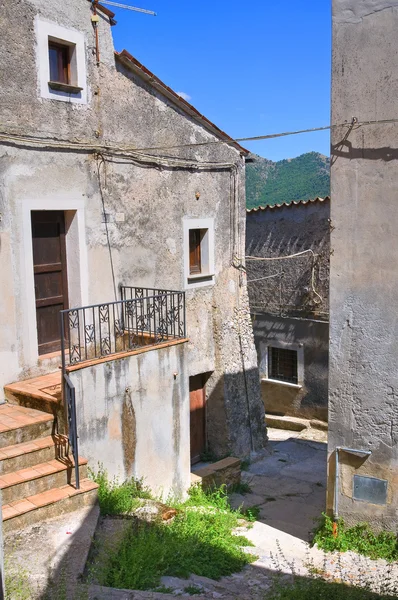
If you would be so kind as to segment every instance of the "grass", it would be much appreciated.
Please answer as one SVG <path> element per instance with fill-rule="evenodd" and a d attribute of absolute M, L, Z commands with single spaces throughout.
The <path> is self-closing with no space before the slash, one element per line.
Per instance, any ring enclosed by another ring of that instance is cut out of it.
<path fill-rule="evenodd" d="M 240 571 L 243 567 L 257 558 L 243 551 L 242 546 L 252 545 L 246 538 L 233 534 L 233 529 L 238 526 L 241 513 L 230 508 L 225 487 L 205 493 L 199 485 L 190 489 L 188 501 L 174 504 L 178 514 L 167 524 L 160 521 L 149 523 L 132 518 L 131 525 L 117 548 L 109 551 L 106 564 L 101 568 L 99 585 L 125 589 L 145 590 L 159 588 L 161 576 L 173 576 L 186 578 L 193 574 L 214 579 Z M 125 492 L 120 493 L 116 487 L 111 485 L 105 476 L 99 482 L 104 487 L 100 496 L 100 506 L 105 500 L 106 514 L 116 514 L 116 508 L 126 507 Z M 123 484 L 123 490 L 131 484 Z M 119 492 L 123 500 L 119 499 Z"/>
<path fill-rule="evenodd" d="M 395 533 L 388 531 L 383 531 L 377 534 L 373 532 L 368 523 L 360 523 L 350 528 L 346 528 L 344 521 L 340 519 L 337 526 L 337 536 L 333 537 L 333 521 L 324 512 L 315 531 L 312 543 L 324 550 L 330 552 L 336 551 L 345 552 L 350 550 L 373 559 L 384 559 L 391 562 L 398 560 L 398 539 Z"/>
<path fill-rule="evenodd" d="M 101 464 L 97 473 L 90 470 L 90 477 L 99 485 L 98 494 L 100 509 L 102 515 L 110 515 L 125 514 L 132 511 L 141 504 L 140 499 L 152 499 L 150 489 L 144 485 L 143 480 L 130 479 L 120 484 L 116 477 L 111 482 L 106 471 Z"/>
<path fill-rule="evenodd" d="M 319 578 L 313 579 L 298 578 L 297 576 L 291 584 L 276 583 L 271 590 L 266 596 L 267 600 L 391 600 L 394 596 L 372 592 L 366 589 L 347 585 L 343 583 L 329 582 Z"/>

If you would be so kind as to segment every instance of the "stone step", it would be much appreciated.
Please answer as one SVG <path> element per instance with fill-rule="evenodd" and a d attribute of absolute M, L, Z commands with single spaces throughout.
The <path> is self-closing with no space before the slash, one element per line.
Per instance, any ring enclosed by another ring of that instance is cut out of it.
<path fill-rule="evenodd" d="M 11 404 L 22 406 L 26 408 L 37 409 L 54 415 L 58 413 L 61 405 L 62 392 L 61 385 L 61 374 L 59 370 L 57 372 L 34 378 L 27 380 L 17 382 L 4 386 L 5 397 Z"/>
<path fill-rule="evenodd" d="M 270 414 L 266 414 L 265 417 L 267 426 L 272 428 L 279 429 L 294 431 L 302 431 L 309 428 L 317 429 L 321 431 L 328 431 L 328 424 L 322 421 L 314 419 L 307 419 L 289 416 L 282 416 Z"/>
<path fill-rule="evenodd" d="M 52 436 L 48 436 L 34 440 L 8 446 L 0 449 L 0 475 L 9 473 L 44 463 L 52 460 L 58 458 L 66 457 L 68 446 L 68 441 L 66 436 L 56 434 Z"/>
<path fill-rule="evenodd" d="M 8 504 L 14 501 L 41 493 L 53 488 L 57 488 L 75 481 L 75 470 L 73 462 L 70 458 L 55 459 L 24 469 L 5 474 L 0 477 L 0 488 L 2 492 L 3 504 Z M 80 479 L 87 478 L 87 460 L 83 458 L 79 458 L 79 467 Z"/>
<path fill-rule="evenodd" d="M 15 405 L 4 404 L 0 406 L 0 449 L 13 445 L 27 442 L 51 435 L 54 428 L 54 417 L 44 412 Z"/>
<path fill-rule="evenodd" d="M 76 490 L 72 485 L 65 485 L 47 490 L 9 503 L 3 504 L 3 529 L 4 533 L 19 530 L 31 525 L 78 509 L 84 506 L 95 505 L 99 499 L 97 493 L 98 485 L 89 479 L 85 478 L 80 481 L 80 489 Z"/>

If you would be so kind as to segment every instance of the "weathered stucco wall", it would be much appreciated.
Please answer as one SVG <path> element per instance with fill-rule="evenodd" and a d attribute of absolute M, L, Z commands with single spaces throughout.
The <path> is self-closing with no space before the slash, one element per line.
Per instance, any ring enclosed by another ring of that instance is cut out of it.
<path fill-rule="evenodd" d="M 246 255 L 279 260 L 258 261 L 248 259 L 246 264 L 249 296 L 255 340 L 261 377 L 266 380 L 268 346 L 275 346 L 275 342 L 286 348 L 301 351 L 300 367 L 303 371 L 303 380 L 299 382 L 302 388 L 262 380 L 262 395 L 266 412 L 309 418 L 327 419 L 328 332 L 329 283 L 330 229 L 330 199 L 270 207 L 248 211 L 246 221 Z M 280 259 L 307 250 L 313 251 L 290 258 Z"/>
<path fill-rule="evenodd" d="M 398 493 L 397 477 L 398 457 L 397 431 L 398 411 L 397 330 L 398 326 L 397 169 L 398 124 L 376 124 L 348 129 L 345 125 L 332 130 L 332 161 L 331 182 L 332 208 L 330 324 L 329 447 L 329 511 L 333 505 L 335 448 L 342 446 L 372 451 L 372 456 L 364 461 L 342 452 L 341 461 L 339 496 L 340 514 L 350 521 L 367 520 L 377 524 L 396 528 L 397 523 Z M 333 50 L 332 123 L 350 123 L 353 115 L 360 121 L 396 118 L 398 98 L 398 56 L 396 49 L 398 18 L 398 2 L 380 1 L 333 0 Z M 360 474 L 388 481 L 387 501 L 385 505 L 353 500 L 353 474 Z"/>
<path fill-rule="evenodd" d="M 263 399 L 266 413 L 320 419 L 326 421 L 328 408 L 328 358 L 329 326 L 327 322 L 289 318 L 285 318 L 253 312 L 253 326 L 259 366 Z M 274 342 L 289 346 L 293 345 L 303 349 L 304 377 L 301 389 L 294 388 L 264 380 L 266 375 L 266 359 L 268 345 L 273 346 Z"/>
<path fill-rule="evenodd" d="M 244 160 L 237 149 L 221 144 L 152 152 L 152 159 L 119 152 L 92 152 L 87 147 L 107 144 L 121 148 L 141 148 L 208 141 L 216 139 L 208 130 L 115 59 L 109 24 L 101 16 L 99 30 L 101 64 L 96 66 L 89 3 L 83 0 L 71 0 L 67 6 L 60 1 L 23 0 L 15 6 L 6 6 L 0 17 L 0 37 L 8 51 L 0 56 L 2 74 L 9 85 L 3 87 L 0 113 L 3 131 L 34 136 L 30 142 L 4 141 L 0 149 L 1 263 L 5 266 L 0 276 L 7 292 L 0 299 L 3 335 L 0 340 L 0 391 L 5 383 L 40 374 L 58 366 L 59 361 L 38 358 L 33 273 L 31 254 L 30 210 L 67 210 L 67 254 L 70 303 L 76 306 L 114 300 L 114 284 L 139 285 L 164 289 L 184 289 L 183 220 L 187 218 L 213 218 L 215 226 L 215 284 L 206 287 L 187 290 L 188 374 L 211 373 L 207 386 L 208 402 L 208 434 L 210 449 L 219 456 L 228 453 L 243 456 L 263 446 L 265 434 L 256 358 L 247 303 L 247 290 L 239 270 L 232 266 L 233 255 L 243 256 L 245 215 Z M 88 103 L 79 105 L 40 98 L 37 77 L 35 26 L 38 17 L 84 32 L 88 86 Z M 103 214 L 109 215 L 108 232 L 115 277 L 113 282 L 107 235 Z M 169 157 L 189 159 L 190 164 L 170 164 Z M 68 142 L 78 140 L 84 145 L 78 149 L 68 146 Z M 49 141 L 39 143 L 37 136 Z M 64 147 L 56 149 L 61 140 Z"/>
<path fill-rule="evenodd" d="M 100 462 L 111 477 L 118 477 L 120 481 L 130 477 L 143 478 L 155 493 L 166 497 L 171 493 L 183 496 L 190 484 L 190 459 L 186 449 L 189 445 L 189 392 L 187 372 L 186 343 L 166 348 L 152 350 L 123 359 L 115 360 L 71 372 L 70 377 L 76 389 L 77 399 L 77 415 L 79 427 L 79 449 L 81 454 L 89 459 L 90 466 L 96 471 Z"/>

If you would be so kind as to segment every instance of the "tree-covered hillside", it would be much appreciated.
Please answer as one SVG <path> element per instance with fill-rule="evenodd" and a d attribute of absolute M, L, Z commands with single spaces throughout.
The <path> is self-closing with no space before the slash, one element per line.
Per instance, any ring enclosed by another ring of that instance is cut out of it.
<path fill-rule="evenodd" d="M 297 200 L 303 200 L 319 196 L 324 197 L 330 194 L 330 158 L 315 152 L 310 152 L 295 158 L 273 162 L 255 154 L 251 154 L 247 157 L 255 161 L 246 165 L 246 191 L 247 207 L 252 208 L 261 205 L 270 205 Z"/>

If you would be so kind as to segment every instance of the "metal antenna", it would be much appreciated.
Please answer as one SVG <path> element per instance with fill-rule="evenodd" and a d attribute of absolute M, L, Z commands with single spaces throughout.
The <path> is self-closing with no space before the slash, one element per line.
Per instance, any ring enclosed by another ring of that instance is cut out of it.
<path fill-rule="evenodd" d="M 109 0 L 100 0 L 102 5 L 103 4 L 109 5 L 125 9 L 155 16 L 157 15 L 157 13 L 153 11 L 149 10 L 122 4 Z"/>

